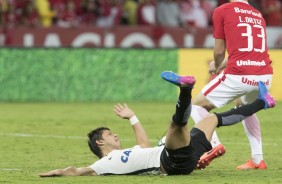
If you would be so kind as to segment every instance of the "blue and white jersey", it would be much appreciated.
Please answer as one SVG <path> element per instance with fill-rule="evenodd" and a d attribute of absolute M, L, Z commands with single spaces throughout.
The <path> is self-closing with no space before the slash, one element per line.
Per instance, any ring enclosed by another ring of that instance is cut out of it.
<path fill-rule="evenodd" d="M 164 148 L 164 146 L 155 147 L 151 148 L 142 148 L 138 145 L 131 148 L 120 150 L 115 150 L 111 152 L 106 156 L 97 161 L 90 166 L 89 167 L 93 169 L 98 175 L 128 175 L 133 174 L 131 175 L 142 174 L 160 174 L 160 157 L 161 153 Z"/>

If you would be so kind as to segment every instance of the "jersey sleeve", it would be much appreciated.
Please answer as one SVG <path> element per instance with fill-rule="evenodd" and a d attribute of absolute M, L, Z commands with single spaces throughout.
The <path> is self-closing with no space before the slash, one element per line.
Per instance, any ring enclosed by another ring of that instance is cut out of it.
<path fill-rule="evenodd" d="M 104 169 L 103 165 L 104 167 L 105 164 L 100 160 L 97 161 L 91 165 L 89 166 L 87 166 L 93 170 L 93 171 L 97 173 L 97 175 L 101 175 L 103 173 Z"/>
<path fill-rule="evenodd" d="M 223 16 L 221 12 L 222 12 L 221 9 L 217 8 L 214 10 L 213 17 L 213 25 L 214 31 L 213 35 L 215 39 L 225 39 L 224 29 L 223 20 Z"/>

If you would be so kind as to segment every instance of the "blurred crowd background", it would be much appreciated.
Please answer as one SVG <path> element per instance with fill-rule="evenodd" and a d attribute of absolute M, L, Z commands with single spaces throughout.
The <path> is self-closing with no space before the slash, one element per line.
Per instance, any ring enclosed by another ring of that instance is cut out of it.
<path fill-rule="evenodd" d="M 140 25 L 163 26 L 173 27 L 204 28 L 208 27 L 212 25 L 212 15 L 214 8 L 230 1 L 227 0 L 0 0 L 0 26 L 5 29 L 14 29 L 18 26 L 35 27 L 46 27 L 55 26 L 67 28 L 87 25 L 94 25 L 100 27 L 108 28 L 120 25 L 125 25 L 129 26 Z M 268 26 L 282 26 L 282 0 L 249 0 L 250 4 L 262 12 Z"/>

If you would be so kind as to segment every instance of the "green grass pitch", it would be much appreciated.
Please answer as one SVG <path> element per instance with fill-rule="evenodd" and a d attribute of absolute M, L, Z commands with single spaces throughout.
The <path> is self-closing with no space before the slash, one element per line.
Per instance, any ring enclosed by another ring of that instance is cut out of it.
<path fill-rule="evenodd" d="M 118 133 L 124 147 L 128 147 L 135 144 L 132 130 L 128 121 L 119 119 L 113 112 L 114 103 L 4 103 L 0 104 L 0 183 L 23 184 L 44 183 L 48 184 L 87 183 L 130 183 L 134 184 L 145 183 L 167 183 L 171 184 L 186 183 L 220 183 L 225 184 L 234 183 L 257 183 L 282 183 L 282 161 L 281 152 L 282 140 L 281 136 L 282 128 L 282 102 L 279 102 L 275 108 L 257 113 L 261 122 L 263 144 L 264 158 L 268 165 L 268 169 L 263 171 L 236 171 L 235 167 L 243 163 L 250 158 L 250 150 L 248 142 L 241 124 L 230 127 L 223 127 L 217 130 L 220 140 L 225 146 L 227 151 L 224 156 L 216 160 L 206 169 L 202 171 L 195 171 L 191 175 L 183 176 L 101 176 L 42 178 L 38 177 L 39 173 L 59 168 L 64 168 L 68 166 L 87 166 L 93 163 L 97 159 L 89 150 L 86 140 L 86 134 L 91 130 L 99 126 L 109 126 L 113 132 Z M 152 145 L 156 145 L 160 136 L 165 132 L 174 109 L 174 103 L 129 103 L 128 105 L 135 111 L 148 134 L 150 138 Z M 216 111 L 222 111 L 233 106 L 229 106 Z M 189 121 L 189 127 L 193 127 L 193 122 Z"/>

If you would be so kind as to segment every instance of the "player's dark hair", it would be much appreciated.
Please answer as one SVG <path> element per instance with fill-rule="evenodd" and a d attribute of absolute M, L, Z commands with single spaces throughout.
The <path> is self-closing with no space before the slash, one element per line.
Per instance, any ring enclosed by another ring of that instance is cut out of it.
<path fill-rule="evenodd" d="M 90 149 L 97 157 L 102 158 L 102 153 L 100 148 L 97 144 L 96 142 L 97 140 L 101 140 L 102 139 L 102 135 L 105 130 L 109 130 L 110 132 L 110 129 L 106 127 L 100 127 L 88 133 L 88 144 Z"/>

